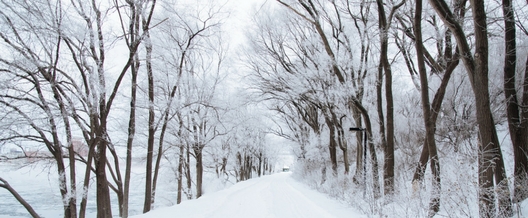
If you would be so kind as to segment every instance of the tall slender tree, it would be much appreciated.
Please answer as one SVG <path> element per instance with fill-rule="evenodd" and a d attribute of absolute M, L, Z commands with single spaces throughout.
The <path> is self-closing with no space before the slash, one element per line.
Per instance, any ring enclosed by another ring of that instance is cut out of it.
<path fill-rule="evenodd" d="M 471 1 L 471 5 L 475 32 L 475 52 L 473 54 L 470 48 L 465 32 L 457 21 L 453 13 L 445 1 L 441 0 L 429 0 L 430 3 L 448 28 L 452 31 L 457 42 L 464 65 L 468 74 L 476 102 L 476 108 L 477 122 L 479 126 L 479 199 L 479 212 L 481 217 L 496 217 L 494 180 L 498 186 L 497 191 L 499 206 L 499 213 L 503 215 L 507 215 L 511 214 L 511 203 L 502 154 L 490 106 L 490 100 L 488 80 L 488 46 L 487 23 L 484 1 L 478 0 Z"/>
<path fill-rule="evenodd" d="M 516 24 L 513 5 L 511 0 L 502 0 L 502 7 L 504 18 L 504 25 L 505 29 L 504 34 L 505 45 L 504 68 L 504 91 L 506 102 L 506 108 L 509 130 L 514 152 L 514 190 L 513 202 L 517 203 L 528 198 L 528 193 L 525 188 L 528 184 L 528 160 L 527 156 L 528 148 L 528 113 L 522 106 L 528 104 L 528 79 L 525 74 L 520 98 L 517 96 L 518 90 L 516 86 L 517 81 L 516 76 L 517 55 L 516 34 Z"/>
<path fill-rule="evenodd" d="M 399 3 L 395 4 L 391 9 L 388 18 L 387 17 L 383 0 L 376 0 L 378 11 L 378 26 L 380 38 L 380 63 L 378 69 L 378 90 L 377 88 L 378 96 L 378 107 L 380 123 L 380 132 L 382 132 L 382 140 L 386 143 L 382 145 L 384 149 L 384 189 L 384 194 L 391 195 L 394 191 L 394 145 L 395 144 L 394 137 L 394 102 L 392 90 L 392 72 L 391 65 L 388 58 L 388 49 L 389 31 L 394 13 L 406 2 L 403 0 Z M 382 122 L 384 118 L 381 105 L 382 103 L 380 93 L 381 95 L 381 77 L 384 73 L 385 78 L 386 118 L 386 122 Z M 385 123 L 386 130 L 382 129 Z"/>
<path fill-rule="evenodd" d="M 420 79 L 421 95 L 422 107 L 426 133 L 426 143 L 431 165 L 432 176 L 432 188 L 431 199 L 428 217 L 432 217 L 439 211 L 440 207 L 441 182 L 439 156 L 438 158 L 435 137 L 435 126 L 433 122 L 432 115 L 431 106 L 429 98 L 429 87 L 427 74 L 425 66 L 424 49 L 422 35 L 422 26 L 421 28 L 423 6 L 422 5 L 422 0 L 417 0 L 415 8 L 414 26 L 415 44 Z"/>

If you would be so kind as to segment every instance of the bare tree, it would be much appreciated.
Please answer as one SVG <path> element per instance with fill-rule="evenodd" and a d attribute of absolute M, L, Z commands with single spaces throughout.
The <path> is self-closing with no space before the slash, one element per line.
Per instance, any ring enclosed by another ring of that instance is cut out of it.
<path fill-rule="evenodd" d="M 148 125 L 147 157 L 146 162 L 146 172 L 145 195 L 143 213 L 150 211 L 153 200 L 154 202 L 153 193 L 153 187 L 152 174 L 153 155 L 154 149 L 154 139 L 156 130 L 155 125 L 154 94 L 155 96 L 154 85 L 154 76 L 152 64 L 152 56 L 153 48 L 151 36 L 150 31 L 150 24 L 153 12 L 156 4 L 156 0 L 152 0 L 148 17 L 142 17 L 141 20 L 142 24 L 142 28 L 144 35 L 144 44 L 146 52 L 145 57 L 146 62 L 146 66 L 148 85 Z M 163 141 L 160 139 L 160 143 Z"/>
<path fill-rule="evenodd" d="M 388 59 L 388 47 L 389 31 L 394 13 L 406 2 L 404 0 L 394 5 L 391 9 L 388 18 L 385 12 L 385 7 L 382 0 L 377 0 L 379 29 L 380 41 L 380 64 L 378 70 L 378 107 L 380 123 L 380 132 L 385 132 L 385 134 L 382 133 L 382 139 L 387 143 L 382 145 L 384 149 L 384 194 L 391 195 L 394 191 L 394 103 L 392 91 L 392 73 L 391 66 Z M 381 76 L 383 73 L 385 77 L 386 119 L 386 130 L 384 130 L 384 124 L 383 120 L 384 118 L 381 105 L 382 105 L 380 93 L 381 93 Z"/>
<path fill-rule="evenodd" d="M 439 211 L 440 207 L 441 182 L 439 156 L 438 158 L 435 137 L 435 126 L 432 119 L 432 112 L 429 97 L 429 88 L 427 74 L 425 66 L 424 53 L 421 22 L 422 22 L 422 12 L 423 8 L 422 4 L 422 0 L 416 0 L 416 6 L 414 24 L 414 31 L 416 42 L 416 51 L 420 78 L 421 92 L 422 107 L 426 132 L 426 139 L 427 149 L 430 157 L 431 165 L 431 170 L 433 175 L 432 182 L 432 187 L 430 207 L 428 216 L 432 217 Z"/>
<path fill-rule="evenodd" d="M 429 2 L 433 7 L 444 23 L 453 33 L 457 42 L 460 53 L 471 83 L 476 102 L 477 120 L 479 127 L 479 184 L 480 188 L 479 193 L 479 211 L 481 217 L 495 217 L 494 176 L 498 187 L 497 191 L 500 213 L 506 215 L 511 214 L 511 201 L 509 197 L 509 191 L 504 167 L 504 163 L 490 106 L 490 98 L 488 86 L 488 47 L 487 22 L 485 9 L 483 1 L 472 1 L 471 4 L 473 15 L 473 20 L 475 31 L 475 53 L 472 54 L 464 31 L 449 8 L 445 1 L 439 0 Z"/>
<path fill-rule="evenodd" d="M 117 9 L 125 39 L 129 52 L 134 53 L 134 54 L 130 68 L 131 79 L 130 100 L 130 109 L 128 127 L 128 137 L 126 145 L 127 150 L 126 157 L 125 176 L 124 180 L 122 204 L 120 205 L 121 217 L 128 217 L 129 206 L 130 186 L 132 163 L 132 154 L 133 146 L 136 130 L 136 111 L 137 89 L 138 85 L 137 78 L 140 65 L 139 56 L 136 51 L 138 42 L 141 40 L 140 29 L 141 6 L 131 1 L 128 2 L 128 8 L 131 12 L 128 18 L 128 28 L 127 30 L 124 15 L 127 13 L 122 13 L 116 0 Z"/>
<path fill-rule="evenodd" d="M 63 94 L 71 87 L 60 83 L 67 82 L 70 78 L 60 79 L 66 74 L 58 67 L 61 56 L 60 51 L 62 43 L 61 28 L 63 24 L 62 6 L 59 2 L 55 8 L 52 2 L 43 3 L 27 2 L 5 2 L 1 2 L 5 9 L 0 14 L 5 30 L 0 36 L 3 40 L 3 46 L 14 55 L 4 55 L 0 57 L 0 64 L 6 67 L 7 79 L 17 81 L 6 87 L 5 92 L 1 97 L 0 102 L 7 110 L 12 112 L 18 120 L 32 130 L 28 133 L 19 132 L 17 127 L 1 141 L 24 140 L 45 145 L 56 163 L 59 180 L 59 187 L 63 203 L 64 217 L 76 217 L 76 206 L 75 153 L 73 149 L 70 116 L 71 99 Z M 69 185 L 67 178 L 64 157 L 68 157 L 70 178 Z M 60 133 L 66 135 L 66 142 L 61 141 Z M 51 15 L 56 15 L 55 19 L 50 19 Z M 67 148 L 69 152 L 65 152 L 62 148 Z M 35 111 L 42 114 L 34 115 Z"/>
<path fill-rule="evenodd" d="M 505 47 L 504 72 L 504 91 L 506 102 L 506 109 L 511 140 L 514 150 L 514 190 L 513 202 L 517 203 L 522 201 L 528 197 L 528 192 L 522 187 L 526 187 L 528 180 L 528 160 L 527 156 L 528 124 L 527 120 L 528 114 L 525 109 L 522 109 L 522 105 L 528 104 L 528 79 L 525 74 L 523 82 L 521 96 L 517 98 L 516 77 L 517 54 L 516 35 L 516 20 L 514 14 L 514 8 L 511 0 L 502 0 L 502 7 L 504 18 L 504 25 L 505 29 L 504 33 Z"/>

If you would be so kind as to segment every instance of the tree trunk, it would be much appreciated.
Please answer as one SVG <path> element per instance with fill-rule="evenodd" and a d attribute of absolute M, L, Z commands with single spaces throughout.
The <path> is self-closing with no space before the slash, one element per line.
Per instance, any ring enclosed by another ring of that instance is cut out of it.
<path fill-rule="evenodd" d="M 131 175 L 132 161 L 132 156 L 133 144 L 135 135 L 136 127 L 136 110 L 137 88 L 137 79 L 138 71 L 140 66 L 139 57 L 137 53 L 136 54 L 137 47 L 133 46 L 132 43 L 129 43 L 129 52 L 133 54 L 133 59 L 132 63 L 130 67 L 131 78 L 130 101 L 130 108 L 128 128 L 127 149 L 126 155 L 125 172 L 125 176 L 123 198 L 123 204 L 121 205 L 122 215 L 123 218 L 127 218 L 129 209 L 129 196 Z M 129 6 L 131 11 L 130 30 L 130 35 L 129 42 L 135 42 L 139 36 L 139 13 L 137 13 L 136 6 L 133 2 L 129 2 Z"/>
<path fill-rule="evenodd" d="M 520 175 L 516 176 L 515 183 L 513 184 L 517 187 L 513 190 L 518 190 L 522 187 L 528 187 L 528 146 L 525 142 L 523 147 L 517 147 L 517 150 L 514 150 L 514 153 L 519 156 L 519 161 L 516 161 L 515 168 Z M 523 94 L 522 105 L 528 105 L 528 56 L 525 62 L 525 71 L 523 85 Z M 525 120 L 528 119 L 528 110 L 521 110 L 521 116 L 525 122 L 523 122 L 521 127 L 524 131 L 528 131 L 528 121 Z M 522 191 L 514 195 L 517 197 L 517 203 L 522 199 L 528 198 L 528 191 L 524 191 L 524 195 Z M 528 135 L 528 132 L 523 133 Z"/>
<path fill-rule="evenodd" d="M 243 181 L 243 165 L 242 158 L 240 152 L 237 152 L 236 156 L 237 160 L 238 170 L 237 180 L 238 180 L 237 182 Z"/>
<path fill-rule="evenodd" d="M 363 155 L 364 151 L 363 142 L 363 134 L 357 131 L 356 136 L 356 142 L 357 146 L 356 153 L 356 169 L 355 174 L 353 177 L 353 181 L 360 184 L 364 184 L 363 182 L 365 182 L 363 177 L 364 173 L 365 173 L 363 169 L 364 167 L 364 162 Z M 361 118 L 361 114 L 359 110 L 354 106 L 351 107 L 351 108 L 356 127 L 361 128 L 362 126 Z"/>
<path fill-rule="evenodd" d="M 96 150 L 95 160 L 97 191 L 96 195 L 97 201 L 97 217 L 100 218 L 112 217 L 111 205 L 109 188 L 106 173 L 106 164 L 107 160 L 106 155 L 107 144 L 106 131 L 106 121 L 102 120 L 100 133 L 98 135 L 97 152 Z"/>
<path fill-rule="evenodd" d="M 131 73 L 132 79 L 131 90 L 130 109 L 128 129 L 127 147 L 126 158 L 124 189 L 123 200 L 123 204 L 121 206 L 123 213 L 123 218 L 127 218 L 128 216 L 130 182 L 131 178 L 132 157 L 133 143 L 135 135 L 136 123 L 136 109 L 137 87 L 137 70 L 139 66 L 138 58 L 136 55 L 134 63 L 131 68 Z"/>
<path fill-rule="evenodd" d="M 200 198 L 202 195 L 202 189 L 203 171 L 203 162 L 202 157 L 203 159 L 202 150 L 202 146 L 200 145 L 195 145 L 200 147 L 195 150 L 196 162 L 196 198 Z"/>
<path fill-rule="evenodd" d="M 89 150 L 86 162 L 86 166 L 83 184 L 83 189 L 81 203 L 80 202 L 79 218 L 85 218 L 87 205 L 88 195 L 90 180 L 92 169 L 92 163 L 94 158 L 95 152 L 95 148 L 96 146 L 94 142 L 93 138 L 91 141 L 88 141 Z"/>
<path fill-rule="evenodd" d="M 337 116 L 333 111 L 329 111 L 331 112 L 333 122 L 334 122 L 337 133 L 337 135 L 336 140 L 339 147 L 342 150 L 343 154 L 343 159 L 345 171 L 345 175 L 348 175 L 349 171 L 348 149 L 348 147 L 342 126 L 342 118 L 344 118 L 344 116 L 340 119 L 338 120 Z"/>
<path fill-rule="evenodd" d="M 262 152 L 259 152 L 258 161 L 259 159 L 258 166 L 258 172 L 257 170 L 258 174 L 258 177 L 261 177 L 262 173 L 262 161 L 263 163 L 262 156 Z"/>
<path fill-rule="evenodd" d="M 168 125 L 169 119 L 169 113 L 170 103 L 165 110 L 162 128 L 160 134 L 158 146 L 158 151 L 156 159 L 156 163 L 155 163 L 153 180 L 152 189 L 152 204 L 154 204 L 155 200 L 157 181 L 160 167 L 161 161 L 163 154 L 163 150 L 164 138 L 166 130 Z"/>
<path fill-rule="evenodd" d="M 190 146 L 191 145 L 187 144 L 186 151 L 185 165 L 186 167 L 185 172 L 187 185 L 187 189 L 188 193 L 187 194 L 187 198 L 188 200 L 192 199 L 192 180 L 190 168 Z"/>
<path fill-rule="evenodd" d="M 381 197 L 381 188 L 379 178 L 379 169 L 377 157 L 373 140 L 373 134 L 371 122 L 369 117 L 368 112 L 355 98 L 351 98 L 351 103 L 360 110 L 364 120 L 365 124 L 366 138 L 365 137 L 366 142 L 370 155 L 370 161 L 372 165 L 372 174 L 373 194 L 376 199 Z"/>
<path fill-rule="evenodd" d="M 459 56 L 457 51 L 456 55 L 448 66 L 445 72 L 440 85 L 434 97 L 433 102 L 431 106 L 431 120 L 434 126 L 433 127 L 436 131 L 436 123 L 438 116 L 438 112 L 440 111 L 442 103 L 444 98 L 448 83 L 454 70 L 459 63 Z M 423 148 L 420 157 L 419 162 L 414 174 L 413 179 L 413 184 L 418 183 L 422 181 L 426 169 L 426 165 L 429 159 L 429 155 L 427 143 L 427 138 L 424 142 Z"/>
<path fill-rule="evenodd" d="M 503 159 L 497 134 L 490 107 L 488 84 L 488 54 L 487 23 L 484 2 L 476 0 L 471 1 L 475 31 L 475 53 L 473 56 L 462 28 L 457 22 L 445 1 L 439 0 L 430 0 L 431 4 L 442 19 L 444 23 L 453 33 L 456 39 L 461 55 L 462 59 L 467 70 L 476 101 L 476 106 L 477 122 L 479 126 L 479 203 L 479 213 L 481 217 L 493 217 L 497 216 L 495 206 L 493 177 L 499 186 L 497 190 L 499 206 L 499 210 L 501 214 L 511 214 L 511 202 L 507 185 Z"/>
<path fill-rule="evenodd" d="M 473 87 L 476 98 L 477 114 L 477 120 L 479 124 L 481 143 L 481 161 L 478 163 L 482 164 L 479 179 L 480 184 L 483 188 L 482 193 L 493 187 L 493 173 L 498 187 L 497 192 L 499 211 L 499 216 L 512 214 L 511 203 L 502 154 L 490 106 L 488 86 L 488 45 L 487 22 L 484 2 L 475 0 L 471 2 L 473 13 L 473 18 L 475 29 L 475 62 L 474 85 Z M 494 212 L 494 207 L 485 208 L 481 207 L 481 217 L 486 217 L 491 212 Z M 482 195 L 481 202 L 487 196 L 486 192 Z M 487 183 L 491 183 L 490 187 Z M 493 213 L 490 215 L 495 216 Z"/>
<path fill-rule="evenodd" d="M 329 149 L 330 159 L 332 166 L 332 172 L 334 176 L 337 176 L 337 153 L 336 155 L 337 149 L 336 150 L 337 145 L 336 138 L 335 127 L 332 121 L 325 115 L 325 119 L 329 129 Z"/>
<path fill-rule="evenodd" d="M 112 189 L 116 192 L 116 193 L 118 201 L 119 216 L 121 217 L 123 216 L 123 212 L 122 208 L 124 195 L 123 186 L 123 180 L 121 176 L 120 166 L 119 162 L 119 158 L 115 150 L 115 146 L 109 146 L 108 149 L 109 150 L 113 157 L 115 169 L 115 174 L 112 170 L 110 165 L 108 165 L 109 170 L 110 174 L 115 182 L 116 183 L 116 187 Z"/>
<path fill-rule="evenodd" d="M 180 204 L 182 199 L 183 179 L 183 174 L 184 156 L 184 149 L 185 151 L 183 144 L 181 144 L 180 147 L 179 159 L 178 164 L 178 176 L 177 174 L 178 182 L 177 200 L 177 204 Z"/>
<path fill-rule="evenodd" d="M 429 88 L 427 74 L 425 66 L 424 49 L 422 38 L 421 22 L 422 20 L 422 0 L 416 0 L 416 6 L 414 22 L 414 30 L 416 41 L 415 45 L 420 79 L 421 97 L 423 114 L 426 133 L 426 141 L 428 153 L 431 161 L 432 181 L 431 201 L 430 202 L 428 217 L 432 217 L 439 211 L 440 207 L 441 183 L 439 159 L 437 153 L 435 138 L 435 124 L 433 119 L 429 97 Z"/>
<path fill-rule="evenodd" d="M 513 202 L 517 203 L 520 202 L 528 197 L 528 193 L 526 190 L 528 178 L 527 174 L 528 160 L 526 154 L 526 146 L 528 138 L 528 132 L 525 127 L 528 127 L 526 119 L 520 111 L 517 94 L 516 81 L 516 66 L 517 62 L 516 47 L 516 32 L 514 12 L 511 0 L 503 0 L 502 10 L 503 9 L 505 28 L 505 49 L 504 72 L 504 92 L 506 101 L 508 124 L 510 135 L 514 151 L 514 191 Z M 520 105 L 525 105 L 524 102 Z"/>
<path fill-rule="evenodd" d="M 70 213 L 69 217 L 74 218 L 78 217 L 77 216 L 77 208 L 76 185 L 76 170 L 75 157 L 75 153 L 72 142 L 71 141 L 71 136 L 69 140 L 69 143 L 68 150 L 70 178 L 70 195 L 68 198 L 68 209 Z"/>
<path fill-rule="evenodd" d="M 383 107 L 383 97 L 382 93 L 383 79 L 383 68 L 381 62 L 378 66 L 378 72 L 376 85 L 377 105 L 377 110 L 379 127 L 379 131 L 381 142 L 380 146 L 385 149 L 386 147 L 387 142 L 385 132 L 385 117 Z"/>
<path fill-rule="evenodd" d="M 460 57 L 458 49 L 456 47 L 453 55 L 452 35 L 450 30 L 448 29 L 445 34 L 445 50 L 443 58 L 447 61 L 445 72 L 440 85 L 437 90 L 432 103 L 431 108 L 432 115 L 431 119 L 434 125 L 434 129 L 436 129 L 436 124 L 439 112 L 441 109 L 442 103 L 444 99 L 447 87 L 452 74 L 458 65 L 460 61 Z M 429 157 L 428 149 L 427 144 L 427 140 L 425 140 L 418 164 L 413 177 L 413 186 L 421 182 L 426 169 L 426 165 L 428 161 Z M 459 0 L 455 4 L 455 12 L 459 18 L 465 16 L 465 4 L 460 3 Z M 427 49 L 422 47 L 425 51 Z"/>
<path fill-rule="evenodd" d="M 147 30 L 146 35 L 145 43 L 146 51 L 146 63 L 148 82 L 148 95 L 149 103 L 148 107 L 149 112 L 148 121 L 147 160 L 146 158 L 146 176 L 144 204 L 143 213 L 145 213 L 151 210 L 152 203 L 153 199 L 152 186 L 152 173 L 153 155 L 155 136 L 155 123 L 154 100 L 154 77 L 152 67 L 152 45 L 150 41 L 150 36 L 148 32 L 148 28 L 143 28 Z"/>
<path fill-rule="evenodd" d="M 388 33 L 389 25 L 387 21 L 382 0 L 377 0 L 378 11 L 381 48 L 380 55 L 380 64 L 382 67 L 385 74 L 385 86 L 386 108 L 386 143 L 384 147 L 384 191 L 385 195 L 391 195 L 394 191 L 394 111 L 392 91 L 392 73 L 390 64 L 388 60 Z M 377 103 L 381 105 L 381 102 Z"/>

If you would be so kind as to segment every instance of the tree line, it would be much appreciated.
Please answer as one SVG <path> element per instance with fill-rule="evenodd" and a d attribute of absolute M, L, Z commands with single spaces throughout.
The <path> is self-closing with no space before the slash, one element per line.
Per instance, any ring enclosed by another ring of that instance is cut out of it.
<path fill-rule="evenodd" d="M 1 85 L 0 107 L 2 116 L 0 141 L 5 145 L 17 145 L 24 151 L 24 157 L 53 160 L 63 205 L 64 217 L 86 217 L 88 201 L 96 201 L 97 217 L 130 216 L 129 212 L 132 166 L 140 164 L 145 170 L 143 214 L 150 211 L 154 205 L 161 168 L 167 165 L 175 174 L 177 194 L 174 198 L 178 204 L 184 199 L 199 198 L 203 193 L 204 171 L 225 182 L 237 182 L 272 172 L 276 153 L 268 145 L 265 128 L 253 124 L 263 122 L 260 117 L 250 115 L 251 105 L 228 94 L 239 90 L 224 84 L 224 78 L 231 72 L 228 45 L 222 26 L 230 13 L 224 2 L 204 1 L 199 4 L 174 1 L 139 0 L 91 1 L 21 1 L 1 0 L 0 31 L 2 53 L 0 57 Z M 36 211 L 1 177 L 0 187 L 8 189 L 36 217 Z M 89 199 L 90 188 L 95 187 L 96 199 Z M 117 196 L 117 202 L 111 202 L 111 195 Z M 11 161 L 9 157 L 2 157 L 2 161 Z M 112 207 L 117 205 L 118 211 L 112 211 Z M 43 148 L 43 152 L 31 152 Z M 77 173 L 84 169 L 82 176 Z"/>
<path fill-rule="evenodd" d="M 421 151 L 418 155 L 411 155 L 415 174 L 410 182 L 416 191 L 422 189 L 427 167 L 431 170 L 430 197 L 427 216 L 434 217 L 441 208 L 442 182 L 439 146 L 457 152 L 462 143 L 475 144 L 472 148 L 478 168 L 478 203 L 480 217 L 512 216 L 513 212 L 512 204 L 526 200 L 527 166 L 526 140 L 528 136 L 525 105 L 528 95 L 526 91 L 528 62 L 522 41 L 526 39 L 526 3 L 508 0 L 500 1 L 434 0 L 426 1 L 386 0 L 367 1 L 331 0 L 278 0 L 266 12 L 256 16 L 255 29 L 251 31 L 246 62 L 261 96 L 270 102 L 270 108 L 275 111 L 284 129 L 278 129 L 276 133 L 296 143 L 295 153 L 299 163 L 303 164 L 302 173 L 309 174 L 316 172 L 321 175 L 320 184 L 324 184 L 326 180 L 350 173 L 350 149 L 355 150 L 355 171 L 353 181 L 370 191 L 375 199 L 383 198 L 388 204 L 398 189 L 395 177 L 403 173 L 403 169 L 394 168 L 405 164 L 401 152 L 419 147 Z M 503 153 L 497 131 L 498 126 L 507 126 L 510 138 L 513 152 L 514 172 L 506 172 Z M 460 93 L 462 86 L 468 86 L 472 95 Z M 418 97 L 408 97 L 406 93 L 419 93 Z M 406 119 L 419 117 L 421 121 Z M 408 126 L 396 127 L 407 122 Z M 348 139 L 354 133 L 355 140 Z M 331 170 L 331 175 L 327 175 L 327 168 Z M 502 87 L 495 86 L 501 81 Z"/>
<path fill-rule="evenodd" d="M 373 198 L 390 204 L 402 185 L 398 177 L 412 169 L 412 178 L 407 179 L 417 193 L 425 190 L 424 180 L 429 177 L 427 216 L 434 217 L 440 210 L 447 177 L 441 175 L 442 158 L 464 151 L 473 155 L 466 164 L 478 167 L 475 177 L 479 191 L 475 193 L 480 217 L 510 216 L 515 211 L 513 205 L 528 198 L 526 142 L 528 135 L 525 104 L 528 100 L 528 60 L 522 43 L 528 35 L 526 27 L 526 3 L 508 0 L 487 2 L 460 0 L 401 1 L 391 0 L 279 0 L 269 2 L 256 13 L 247 30 L 247 43 L 242 46 L 239 58 L 231 56 L 222 24 L 231 18 L 224 4 L 212 1 L 182 2 L 148 0 L 82 1 L 0 1 L 1 48 L 4 52 L 0 56 L 2 125 L 1 142 L 26 148 L 45 147 L 45 154 L 25 155 L 54 160 L 65 217 L 85 217 L 90 187 L 95 182 L 98 217 L 111 217 L 114 213 L 109 195 L 116 194 L 119 216 L 128 218 L 133 157 L 144 156 L 145 184 L 143 212 L 149 212 L 154 204 L 161 166 L 168 163 L 177 181 L 176 202 L 201 197 L 204 171 L 208 170 L 219 179 L 241 181 L 270 172 L 276 152 L 267 145 L 268 124 L 256 115 L 257 108 L 230 98 L 245 91 L 232 88 L 223 78 L 237 70 L 247 74 L 243 81 L 254 91 L 249 97 L 265 102 L 277 127 L 272 132 L 295 143 L 292 151 L 297 158 L 296 172 L 318 176 L 316 183 L 320 185 L 350 174 L 352 182 Z M 515 166 L 512 172 L 507 172 L 503 151 L 510 141 Z M 501 145 L 497 129 L 504 126 L 511 140 Z M 88 149 L 85 156 L 74 146 L 79 139 Z M 13 190 L 8 181 L 1 178 L 0 187 Z M 234 59 L 239 59 L 246 67 L 236 69 Z M 84 169 L 84 175 L 76 175 L 76 169 Z"/>

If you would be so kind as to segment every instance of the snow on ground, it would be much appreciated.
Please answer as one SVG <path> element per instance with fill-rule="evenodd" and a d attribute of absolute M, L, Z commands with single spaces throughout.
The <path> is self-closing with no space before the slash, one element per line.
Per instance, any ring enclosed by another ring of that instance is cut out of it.
<path fill-rule="evenodd" d="M 299 217 L 366 217 L 349 206 L 330 198 L 323 194 L 311 189 L 305 185 L 296 181 L 291 177 L 292 173 L 279 173 L 238 183 L 227 189 L 212 193 L 207 194 L 198 199 L 182 202 L 181 204 L 170 207 L 160 208 L 145 214 L 132 217 L 137 218 L 154 218 L 172 217 L 176 216 L 181 217 L 192 217 L 196 218 L 205 217 L 219 217 L 239 218 L 251 217 L 255 218 L 260 217 L 286 217 L 290 218 Z"/>

